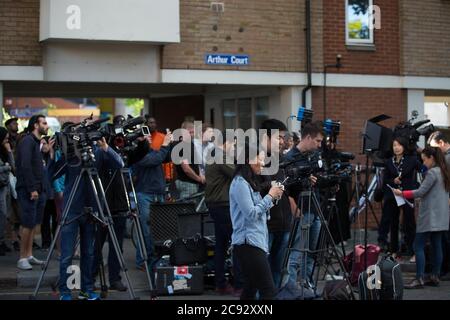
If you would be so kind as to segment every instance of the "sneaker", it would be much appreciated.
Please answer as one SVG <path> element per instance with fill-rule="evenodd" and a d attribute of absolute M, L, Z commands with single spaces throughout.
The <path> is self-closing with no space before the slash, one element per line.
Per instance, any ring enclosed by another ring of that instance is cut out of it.
<path fill-rule="evenodd" d="M 27 258 L 21 258 L 17 263 L 17 268 L 21 269 L 22 270 L 32 270 L 32 266 Z"/>
<path fill-rule="evenodd" d="M 430 275 L 430 277 L 426 280 L 424 284 L 427 286 L 438 287 L 440 283 L 439 277 L 438 277 L 434 275 Z"/>
<path fill-rule="evenodd" d="M 424 283 L 423 279 L 414 279 L 414 280 L 404 286 L 405 289 L 423 289 L 424 285 Z"/>
<path fill-rule="evenodd" d="M 72 295 L 69 293 L 64 293 L 66 294 L 61 294 L 59 300 L 65 301 L 69 301 L 72 300 Z"/>
<path fill-rule="evenodd" d="M 80 300 L 101 300 L 100 297 L 100 295 L 92 291 L 84 292 L 80 291 L 78 298 Z"/>
<path fill-rule="evenodd" d="M 109 287 L 110 290 L 114 290 L 118 291 L 123 292 L 127 291 L 127 287 L 122 283 L 123 282 L 119 280 L 111 283 Z"/>
<path fill-rule="evenodd" d="M 31 257 L 28 257 L 28 260 L 31 265 L 41 265 L 45 264 L 45 262 L 41 260 L 37 259 L 33 256 L 29 256 Z"/>

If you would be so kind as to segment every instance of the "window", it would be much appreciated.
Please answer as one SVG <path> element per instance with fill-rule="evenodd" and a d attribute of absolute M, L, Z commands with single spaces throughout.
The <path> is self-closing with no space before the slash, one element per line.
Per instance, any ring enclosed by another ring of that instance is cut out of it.
<path fill-rule="evenodd" d="M 371 12 L 373 7 L 373 0 L 346 0 L 346 44 L 374 44 L 373 23 L 373 13 Z"/>
<path fill-rule="evenodd" d="M 236 115 L 235 100 L 233 99 L 229 99 L 227 100 L 223 100 L 223 110 L 224 124 L 224 128 L 235 128 Z"/>
<path fill-rule="evenodd" d="M 254 98 L 227 99 L 222 101 L 223 121 L 224 129 L 231 129 L 240 128 L 244 130 L 252 128 L 259 128 L 263 121 L 269 118 L 269 97 L 256 97 Z"/>
<path fill-rule="evenodd" d="M 260 98 L 256 98 L 255 101 L 256 106 L 255 115 L 255 127 L 259 129 L 263 121 L 267 120 L 269 117 L 269 98 L 267 97 L 264 97 Z"/>

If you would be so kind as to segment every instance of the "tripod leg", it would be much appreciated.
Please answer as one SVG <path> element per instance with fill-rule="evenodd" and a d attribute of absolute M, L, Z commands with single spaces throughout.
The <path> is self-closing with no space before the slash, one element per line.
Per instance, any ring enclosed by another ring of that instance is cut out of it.
<path fill-rule="evenodd" d="M 279 288 L 283 287 L 288 283 L 289 279 L 289 272 L 288 267 L 290 255 L 295 241 L 296 235 L 298 231 L 300 220 L 300 218 L 295 218 L 289 236 L 288 243 L 283 260 L 282 269 L 280 280 Z"/>
<path fill-rule="evenodd" d="M 345 280 L 349 286 L 349 288 L 352 288 L 347 271 L 346 271 L 341 257 L 337 249 L 336 244 L 333 238 L 328 225 L 325 219 L 324 218 L 323 213 L 320 207 L 320 205 L 314 193 L 313 192 L 312 197 L 313 203 L 316 208 L 317 211 L 323 227 L 330 240 L 334 254 L 335 254 L 341 269 L 343 271 Z M 351 295 L 353 300 L 355 300 L 355 298 L 353 290 L 351 290 Z"/>
<path fill-rule="evenodd" d="M 140 222 L 139 216 L 140 216 L 137 197 L 132 179 L 129 170 L 121 170 L 121 178 L 124 188 L 126 194 L 126 198 L 130 214 L 137 233 L 137 246 L 139 249 L 141 256 L 144 260 L 144 264 L 151 295 L 152 299 L 156 297 L 156 291 L 154 288 L 149 266 L 148 263 L 148 256 L 146 247 L 145 240 Z M 127 184 L 124 177 L 124 173 L 126 173 L 128 178 L 131 191 L 136 208 L 132 210 L 129 196 L 128 191 Z"/>
<path fill-rule="evenodd" d="M 100 279 L 101 289 L 101 298 L 106 298 L 108 293 L 108 288 L 106 284 L 106 279 L 104 262 L 103 257 L 103 249 L 104 243 L 106 239 L 106 235 L 104 234 L 104 230 L 102 230 L 102 226 L 96 225 L 96 238 L 95 240 L 96 244 L 95 249 L 96 253 L 95 255 L 98 260 L 97 263 L 96 270 L 98 270 L 99 275 Z M 94 278 L 95 280 L 95 275 Z"/>
<path fill-rule="evenodd" d="M 96 172 L 90 171 L 89 174 L 89 178 L 98 208 L 101 220 L 105 223 L 108 229 L 108 233 L 110 241 L 113 245 L 120 265 L 125 277 L 126 282 L 128 287 L 130 296 L 132 299 L 136 299 L 135 293 L 130 281 L 128 273 L 121 249 L 116 236 L 113 226 L 112 218 L 100 178 Z M 106 209 L 107 216 L 104 213 L 103 208 Z M 101 201 L 100 200 L 98 191 L 100 191 Z"/>
<path fill-rule="evenodd" d="M 64 209 L 60 223 L 57 228 L 46 259 L 45 263 L 42 268 L 43 269 L 41 273 L 35 288 L 34 292 L 30 298 L 31 299 L 36 299 L 38 293 L 42 282 L 49 265 L 52 256 L 57 242 L 60 236 L 62 227 L 65 225 L 68 218 L 68 214 L 82 177 L 81 173 L 77 178 L 69 195 L 67 203 Z"/>
<path fill-rule="evenodd" d="M 370 209 L 375 221 L 377 225 L 377 229 L 379 229 L 380 223 L 375 213 L 373 206 L 371 202 L 368 202 L 369 206 Z"/>

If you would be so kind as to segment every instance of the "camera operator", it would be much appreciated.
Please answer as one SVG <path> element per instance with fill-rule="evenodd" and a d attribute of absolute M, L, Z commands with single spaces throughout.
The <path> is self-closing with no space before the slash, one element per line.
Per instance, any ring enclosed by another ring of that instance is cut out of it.
<path fill-rule="evenodd" d="M 273 186 L 264 198 L 260 194 L 258 185 L 255 177 L 261 173 L 264 162 L 264 155 L 258 154 L 257 149 L 253 146 L 246 144 L 245 147 L 237 145 L 238 155 L 244 153 L 244 164 L 239 164 L 236 166 L 235 175 L 230 187 L 230 198 L 231 218 L 233 227 L 232 240 L 233 249 L 236 253 L 242 272 L 244 280 L 244 288 L 240 298 L 243 300 L 254 300 L 258 290 L 261 300 L 270 300 L 274 298 L 275 292 L 275 286 L 271 274 L 270 266 L 267 258 L 268 250 L 268 236 L 267 219 L 269 219 L 269 211 L 275 200 L 280 199 L 283 193 L 283 188 L 278 186 Z"/>
<path fill-rule="evenodd" d="M 45 172 L 43 162 L 43 157 L 40 148 L 40 138 L 48 133 L 48 126 L 45 116 L 41 115 L 35 115 L 30 118 L 28 126 L 28 134 L 22 138 L 17 147 L 17 157 L 16 161 L 17 171 L 17 183 L 16 188 L 18 197 L 18 201 L 21 211 L 21 243 L 20 258 L 16 266 L 22 270 L 31 270 L 33 265 L 42 265 L 43 261 L 36 259 L 32 253 L 34 235 L 36 231 L 36 227 L 41 224 L 46 200 L 45 189 Z"/>
<path fill-rule="evenodd" d="M 159 152 L 150 148 L 147 154 L 133 166 L 133 175 L 136 179 L 136 188 L 140 222 L 146 246 L 149 262 L 148 260 L 149 269 L 152 270 L 154 265 L 152 236 L 150 230 L 149 223 L 152 203 L 165 202 L 165 180 L 162 165 L 170 152 L 170 144 L 172 140 L 172 135 L 170 131 L 165 136 Z M 138 269 L 145 270 L 143 256 L 142 258 L 138 247 L 136 253 L 136 265 Z M 151 145 L 151 136 L 147 136 L 148 145 Z"/>
<path fill-rule="evenodd" d="M 282 263 L 283 257 L 288 244 L 289 236 L 292 220 L 291 208 L 288 196 L 284 193 L 277 205 L 271 207 L 270 214 L 271 219 L 268 221 L 269 239 L 269 261 L 275 286 L 278 287 L 280 283 Z M 274 119 L 270 119 L 264 121 L 261 125 L 260 130 L 267 130 L 262 139 L 262 147 L 269 156 L 276 156 L 281 157 L 285 143 L 284 138 L 288 128 L 281 121 Z M 271 188 L 274 182 L 283 180 L 279 172 L 273 176 L 267 175 L 257 175 L 256 179 L 260 187 L 261 196 L 265 196 Z M 277 147 L 279 150 L 271 150 L 272 146 Z M 278 135 L 274 134 L 278 129 Z"/>
<path fill-rule="evenodd" d="M 398 237 L 400 209 L 397 205 L 395 198 L 389 186 L 396 188 L 408 190 L 415 189 L 419 186 L 416 179 L 419 162 L 416 156 L 408 153 L 408 141 L 402 137 L 396 137 L 393 142 L 392 149 L 394 156 L 386 160 L 383 181 L 383 205 L 382 216 L 378 234 L 378 241 L 379 245 L 383 250 L 397 253 L 399 249 L 399 241 Z M 413 246 L 416 226 L 415 221 L 414 209 L 405 204 L 403 207 L 403 233 L 405 238 L 406 248 L 406 256 L 413 256 Z M 387 245 L 387 236 L 390 231 L 390 245 L 388 249 Z"/>
<path fill-rule="evenodd" d="M 70 290 L 67 286 L 67 281 L 68 277 L 67 268 L 71 265 L 77 240 L 78 233 L 80 237 L 81 262 L 81 290 L 78 297 L 81 300 L 99 300 L 99 295 L 94 292 L 94 283 L 92 273 L 92 268 L 94 261 L 94 253 L 95 225 L 91 216 L 86 212 L 88 208 L 96 212 L 98 208 L 89 179 L 83 178 L 79 184 L 78 189 L 73 199 L 72 205 L 67 214 L 67 223 L 61 227 L 61 245 L 60 270 L 59 290 L 60 288 L 60 300 L 72 300 Z M 67 201 L 77 178 L 82 173 L 83 164 L 76 156 L 66 159 L 66 154 L 55 164 L 55 173 L 54 178 L 58 178 L 65 173 L 64 200 L 64 206 L 68 205 Z M 108 145 L 104 137 L 96 142 L 96 146 L 93 149 L 95 160 L 94 165 L 99 171 L 99 175 L 102 176 L 102 170 L 117 169 L 123 167 L 123 162 L 119 155 Z"/>
<path fill-rule="evenodd" d="M 310 250 L 316 250 L 320 232 L 321 224 L 315 208 L 311 204 L 311 211 L 307 212 L 300 212 L 297 201 L 303 203 L 304 210 L 308 210 L 309 202 L 307 197 L 298 198 L 305 187 L 300 184 L 296 184 L 289 186 L 287 191 L 294 216 L 298 218 L 302 216 L 302 222 L 297 231 L 292 250 L 289 259 L 289 273 L 290 281 L 296 283 L 299 272 L 302 277 L 307 276 L 301 280 L 306 284 L 312 281 L 312 272 L 314 264 L 314 260 L 312 254 L 307 254 L 307 261 L 305 266 L 304 252 L 300 251 L 303 246 Z M 285 156 L 284 161 L 294 161 L 293 166 L 310 166 L 312 160 L 319 160 L 318 149 L 321 147 L 324 136 L 322 126 L 317 123 L 308 123 L 303 127 L 300 142 Z M 302 232 L 305 228 L 309 235 L 309 243 L 303 245 Z M 317 180 L 316 176 L 310 175 L 309 180 L 312 185 L 316 184 Z M 319 198 L 318 190 L 314 190 L 315 194 Z"/>
<path fill-rule="evenodd" d="M 100 177 L 105 188 L 105 193 L 108 204 L 113 220 L 113 226 L 118 242 L 121 251 L 123 251 L 123 244 L 126 228 L 126 223 L 129 211 L 126 190 L 122 180 L 121 168 L 118 169 L 102 170 Z M 116 252 L 111 242 L 108 247 L 108 266 L 109 290 L 126 291 L 127 287 L 122 283 L 120 273 L 120 264 Z M 100 260 L 102 257 L 102 249 L 108 235 L 108 230 L 105 228 L 98 228 L 96 235 L 95 254 L 93 274 L 95 279 L 99 271 Z M 139 161 L 149 150 L 149 146 L 145 137 L 139 137 L 136 149 L 126 153 L 129 160 L 128 165 L 132 165 L 140 156 Z M 125 122 L 125 118 L 121 114 L 113 118 L 113 125 L 119 127 Z M 115 152 L 119 151 L 110 138 L 109 145 Z M 128 181 L 125 178 L 125 183 Z"/>

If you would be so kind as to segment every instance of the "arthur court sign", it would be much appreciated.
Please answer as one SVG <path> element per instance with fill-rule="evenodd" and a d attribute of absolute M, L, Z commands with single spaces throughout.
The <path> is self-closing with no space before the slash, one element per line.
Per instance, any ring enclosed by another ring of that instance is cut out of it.
<path fill-rule="evenodd" d="M 248 55 L 241 55 L 221 54 L 206 54 L 205 57 L 205 64 L 212 65 L 221 65 L 238 66 L 242 66 L 249 65 L 250 63 L 250 59 Z"/>

